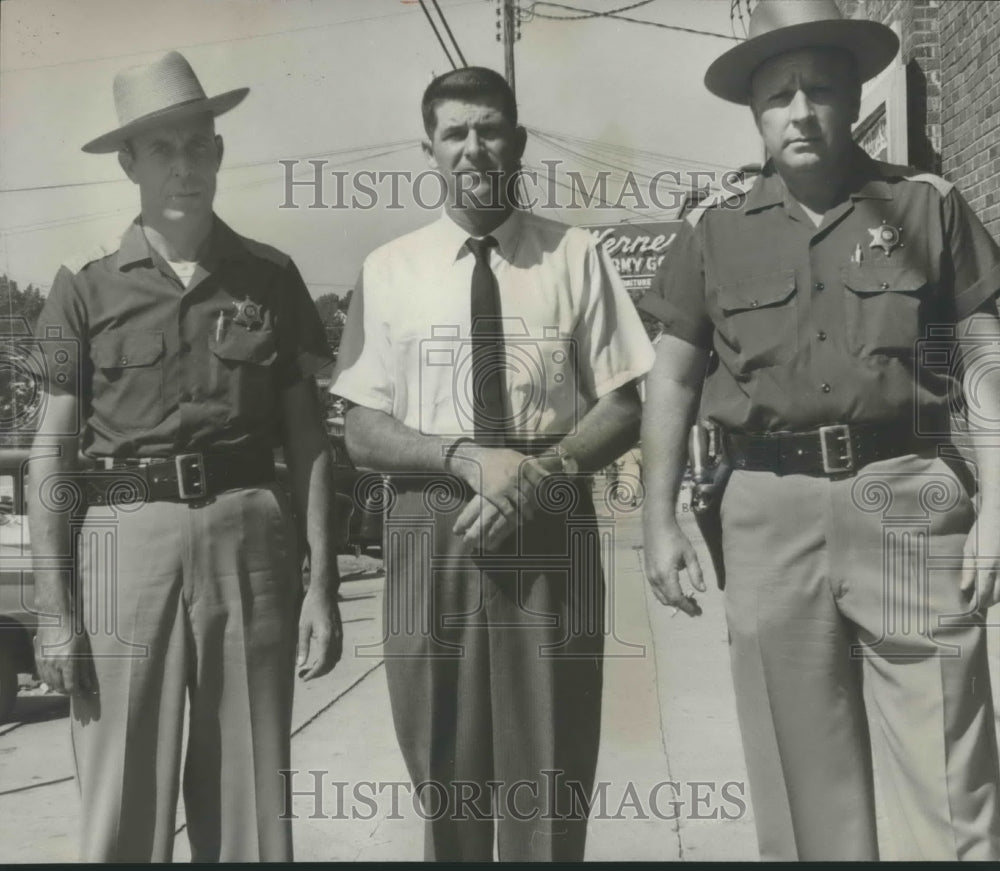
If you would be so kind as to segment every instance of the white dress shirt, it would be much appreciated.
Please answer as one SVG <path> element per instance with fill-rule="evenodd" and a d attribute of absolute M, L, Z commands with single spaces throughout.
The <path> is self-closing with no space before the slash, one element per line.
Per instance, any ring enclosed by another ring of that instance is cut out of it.
<path fill-rule="evenodd" d="M 524 441 L 572 434 L 579 420 L 602 396 L 649 371 L 655 355 L 637 312 L 614 268 L 588 232 L 517 210 L 491 234 L 499 243 L 489 254 L 500 293 L 506 353 L 506 396 L 513 437 Z M 356 404 L 383 411 L 422 434 L 453 437 L 473 434 L 470 290 L 475 258 L 465 245 L 469 234 L 445 214 L 436 222 L 385 244 L 367 257 L 350 306 L 330 391 Z"/>

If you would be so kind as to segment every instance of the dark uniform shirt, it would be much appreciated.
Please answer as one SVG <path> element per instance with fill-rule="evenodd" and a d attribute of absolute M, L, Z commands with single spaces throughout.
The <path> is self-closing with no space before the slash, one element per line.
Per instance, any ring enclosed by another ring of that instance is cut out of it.
<path fill-rule="evenodd" d="M 874 161 L 858 149 L 845 201 L 827 213 L 818 228 L 790 197 L 770 162 L 747 194 L 711 203 L 691 212 L 640 307 L 663 321 L 665 332 L 717 353 L 717 365 L 706 378 L 702 414 L 727 428 L 749 432 L 802 431 L 833 423 L 920 423 L 935 429 L 946 416 L 955 384 L 954 355 L 942 354 L 940 338 L 955 334 L 955 325 L 1000 292 L 1000 250 L 953 186 L 938 177 Z M 920 351 L 934 337 L 934 354 Z"/>
<path fill-rule="evenodd" d="M 83 452 L 93 456 L 152 457 L 186 452 L 269 449 L 279 444 L 279 397 L 281 389 L 315 373 L 332 360 L 321 321 L 300 275 L 291 259 L 277 250 L 240 236 L 216 217 L 207 249 L 186 289 L 162 256 L 149 245 L 138 220 L 127 229 L 117 248 L 59 270 L 40 317 L 35 335 L 45 343 L 51 390 L 68 389 L 78 393 L 81 403 Z M 79 364 L 79 373 L 64 373 L 66 356 Z"/>

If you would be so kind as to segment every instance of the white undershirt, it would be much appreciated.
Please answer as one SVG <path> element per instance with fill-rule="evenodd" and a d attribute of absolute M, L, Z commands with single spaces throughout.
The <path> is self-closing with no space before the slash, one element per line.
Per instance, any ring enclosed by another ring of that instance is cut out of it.
<path fill-rule="evenodd" d="M 177 276 L 182 282 L 186 289 L 189 285 L 197 266 L 197 261 L 180 261 L 168 260 L 168 262 Z"/>

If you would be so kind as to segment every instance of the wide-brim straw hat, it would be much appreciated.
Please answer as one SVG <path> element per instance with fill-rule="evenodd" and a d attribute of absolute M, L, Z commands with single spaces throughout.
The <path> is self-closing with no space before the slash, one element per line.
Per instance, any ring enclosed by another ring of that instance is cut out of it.
<path fill-rule="evenodd" d="M 179 121 L 204 113 L 218 116 L 239 104 L 249 92 L 249 88 L 236 89 L 208 98 L 190 64 L 179 52 L 171 51 L 152 63 L 123 70 L 116 75 L 113 86 L 114 100 L 119 123 L 117 128 L 94 139 L 83 146 L 82 151 L 90 153 L 106 153 L 118 151 L 129 137 L 150 128 L 164 123 Z"/>
<path fill-rule="evenodd" d="M 899 38 L 890 28 L 878 22 L 844 18 L 834 0 L 760 0 L 751 12 L 748 38 L 716 59 L 707 70 L 704 82 L 709 91 L 728 101 L 748 105 L 752 74 L 765 61 L 780 54 L 805 48 L 826 47 L 842 48 L 852 53 L 856 59 L 861 82 L 868 81 L 888 66 L 899 49 Z"/>

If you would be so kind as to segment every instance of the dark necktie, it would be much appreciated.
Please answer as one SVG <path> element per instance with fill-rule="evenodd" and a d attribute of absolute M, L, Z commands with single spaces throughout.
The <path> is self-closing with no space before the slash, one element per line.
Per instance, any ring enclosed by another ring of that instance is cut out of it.
<path fill-rule="evenodd" d="M 476 259 L 471 283 L 472 387 L 472 401 L 475 439 L 486 443 L 502 444 L 509 424 L 505 407 L 505 356 L 501 306 L 497 282 L 489 263 L 490 249 L 498 244 L 491 235 L 480 240 L 471 238 L 465 243 Z"/>

